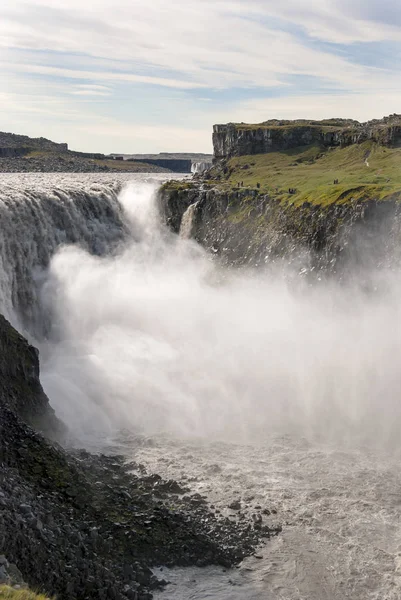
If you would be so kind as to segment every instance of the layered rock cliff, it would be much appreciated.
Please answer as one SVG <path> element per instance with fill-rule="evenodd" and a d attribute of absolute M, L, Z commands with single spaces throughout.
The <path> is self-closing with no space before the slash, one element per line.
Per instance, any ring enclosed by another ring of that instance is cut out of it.
<path fill-rule="evenodd" d="M 356 121 L 336 119 L 324 121 L 268 121 L 259 125 L 231 124 L 214 126 L 213 139 L 215 154 L 213 168 L 192 182 L 168 182 L 161 191 L 160 204 L 165 223 L 178 234 L 183 223 L 185 237 L 192 237 L 225 262 L 231 264 L 268 265 L 282 259 L 292 262 L 308 272 L 324 271 L 343 275 L 351 264 L 370 268 L 400 261 L 398 246 L 400 223 L 401 176 L 399 166 L 401 162 L 401 115 L 392 116 L 362 124 Z"/>
<path fill-rule="evenodd" d="M 308 203 L 298 206 L 282 202 L 267 195 L 258 194 L 256 190 L 241 190 L 225 191 L 219 188 L 205 185 L 172 189 L 171 185 L 165 187 L 160 194 L 159 201 L 163 218 L 170 229 L 184 237 L 192 237 L 223 263 L 229 265 L 256 267 L 273 267 L 281 262 L 308 276 L 319 277 L 324 273 L 331 276 L 343 277 L 357 269 L 362 276 L 371 270 L 390 266 L 401 262 L 398 240 L 401 232 L 401 207 L 398 202 L 356 201 L 322 207 Z"/>
<path fill-rule="evenodd" d="M 401 115 L 393 115 L 380 120 L 374 120 L 366 123 L 350 120 L 333 119 L 320 121 L 309 121 L 305 120 L 291 121 L 272 120 L 256 125 L 230 123 L 222 125 L 215 125 L 213 129 L 213 137 L 214 155 L 217 160 L 234 156 L 251 155 L 275 151 L 283 151 L 297 147 L 316 143 L 324 147 L 342 147 L 371 140 L 384 145 L 393 146 L 401 143 Z"/>

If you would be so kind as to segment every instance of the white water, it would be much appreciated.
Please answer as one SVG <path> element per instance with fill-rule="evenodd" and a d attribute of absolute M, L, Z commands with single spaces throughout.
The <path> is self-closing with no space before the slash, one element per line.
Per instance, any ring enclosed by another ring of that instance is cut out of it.
<path fill-rule="evenodd" d="M 207 170 L 211 168 L 212 164 L 212 161 L 204 161 L 202 162 L 198 162 L 192 163 L 191 172 L 193 174 L 197 174 L 202 173 Z"/>
<path fill-rule="evenodd" d="M 53 339 L 41 343 L 43 384 L 58 414 L 68 423 L 80 443 L 125 451 L 160 474 L 188 482 L 194 490 L 205 493 L 221 511 L 238 495 L 251 512 L 256 505 L 279 511 L 265 521 L 283 523 L 284 533 L 261 550 L 262 559 L 250 558 L 234 573 L 222 573 L 221 569 L 175 571 L 168 576 L 175 582 L 160 598 L 171 599 L 261 600 L 268 598 L 284 600 L 397 599 L 401 596 L 401 478 L 399 470 L 401 414 L 399 395 L 401 381 L 400 280 L 398 271 L 371 273 L 377 281 L 377 293 L 365 294 L 358 287 L 327 282 L 311 287 L 281 271 L 267 273 L 222 271 L 195 242 L 170 235 L 160 224 L 154 202 L 156 185 L 135 181 L 119 197 L 130 234 L 114 255 L 99 257 L 78 246 L 60 248 L 52 260 L 42 295 L 53 318 Z"/>
<path fill-rule="evenodd" d="M 247 558 L 237 570 L 225 573 L 216 567 L 207 570 L 191 569 L 162 573 L 174 583 L 160 596 L 160 600 L 203 600 L 207 598 L 222 600 L 383 600 L 395 600 L 401 597 L 401 549 L 400 502 L 401 480 L 399 458 L 366 448 L 344 450 L 334 444 L 318 443 L 295 437 L 268 436 L 264 444 L 209 444 L 160 440 L 138 448 L 135 456 L 152 469 L 167 477 L 181 478 L 197 491 L 208 496 L 216 507 L 223 511 L 233 499 L 240 498 L 248 511 L 253 512 L 255 506 L 269 509 L 276 508 L 279 514 L 263 517 L 266 523 L 282 522 L 284 531 L 257 553 L 263 559 Z"/>
<path fill-rule="evenodd" d="M 268 433 L 290 433 L 343 444 L 358 442 L 398 448 L 401 423 L 400 386 L 401 324 L 400 281 L 398 272 L 380 272 L 376 277 L 383 289 L 373 294 L 361 293 L 359 286 L 331 283 L 310 286 L 303 280 L 296 282 L 283 268 L 276 272 L 223 270 L 193 241 L 171 235 L 160 223 L 155 206 L 155 186 L 136 182 L 119 195 L 133 234 L 116 255 L 100 258 L 76 246 L 63 248 L 54 256 L 43 293 L 52 308 L 53 323 L 59 334 L 45 365 L 44 382 L 61 416 L 83 437 L 86 429 L 112 431 L 123 426 L 149 435 L 161 432 L 237 441 L 264 440 Z M 69 384 L 77 388 L 70 398 Z"/>
<path fill-rule="evenodd" d="M 64 175 L 52 176 L 41 174 L 30 175 L 14 174 L 0 174 L 0 311 L 18 328 L 39 335 L 43 334 L 45 316 L 40 305 L 40 288 L 45 278 L 50 259 L 60 245 L 78 243 L 89 251 L 100 255 L 107 253 L 124 237 L 125 217 L 117 198 L 119 188 L 124 182 L 124 177 L 118 179 L 100 175 L 94 180 L 86 175 Z"/>
<path fill-rule="evenodd" d="M 192 237 L 194 228 L 194 221 L 196 209 L 198 205 L 198 202 L 194 202 L 193 204 L 188 207 L 182 218 L 179 234 L 181 238 L 185 239 L 189 239 Z"/>

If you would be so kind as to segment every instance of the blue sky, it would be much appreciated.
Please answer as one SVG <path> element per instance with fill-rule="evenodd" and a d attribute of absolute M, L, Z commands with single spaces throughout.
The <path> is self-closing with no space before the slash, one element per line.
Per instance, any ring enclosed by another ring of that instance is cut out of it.
<path fill-rule="evenodd" d="M 57 141 L 67 141 L 72 149 L 109 152 L 211 151 L 211 130 L 214 123 L 233 121 L 258 122 L 271 118 L 318 118 L 338 116 L 366 120 L 401 111 L 401 3 L 396 0 L 232 0 L 49 0 L 0 0 L 0 130 L 48 137 Z"/>

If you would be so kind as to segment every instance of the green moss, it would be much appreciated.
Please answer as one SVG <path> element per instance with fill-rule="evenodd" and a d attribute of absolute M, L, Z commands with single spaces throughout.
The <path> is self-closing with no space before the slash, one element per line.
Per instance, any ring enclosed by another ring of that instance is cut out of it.
<path fill-rule="evenodd" d="M 170 180 L 163 184 L 161 189 L 168 192 L 177 191 L 177 192 L 184 191 L 191 189 L 195 186 L 194 185 L 192 181 L 184 180 L 185 181 L 175 180 Z"/>
<path fill-rule="evenodd" d="M 321 205 L 330 205 L 334 203 L 344 203 L 354 200 L 374 199 L 379 200 L 401 200 L 401 149 L 381 146 L 368 140 L 362 144 L 355 144 L 344 148 L 324 149 L 318 145 L 306 146 L 285 151 L 258 155 L 235 157 L 228 161 L 225 178 L 214 183 L 227 192 L 242 183 L 245 188 L 251 189 L 292 204 L 301 205 L 305 202 Z M 216 178 L 218 172 L 215 168 L 213 172 Z M 291 187 L 296 193 L 289 194 Z M 338 179 L 339 184 L 333 184 Z"/>
<path fill-rule="evenodd" d="M 6 585 L 0 585 L 0 600 L 49 600 L 47 596 L 33 592 L 29 590 L 23 589 L 17 590 L 13 588 Z"/>

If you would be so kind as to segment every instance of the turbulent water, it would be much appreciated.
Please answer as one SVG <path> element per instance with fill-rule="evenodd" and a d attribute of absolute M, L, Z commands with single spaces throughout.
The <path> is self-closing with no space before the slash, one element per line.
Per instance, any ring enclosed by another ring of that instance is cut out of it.
<path fill-rule="evenodd" d="M 237 518 L 227 505 L 239 498 L 245 511 L 265 509 L 265 522 L 283 524 L 283 533 L 234 571 L 188 569 L 168 572 L 171 583 L 160 599 L 278 600 L 397 599 L 401 596 L 401 480 L 400 469 L 401 387 L 400 272 L 394 268 L 371 274 L 377 285 L 364 292 L 357 280 L 348 284 L 326 281 L 312 285 L 281 266 L 277 271 L 230 270 L 222 267 L 191 239 L 191 208 L 184 218 L 180 237 L 167 232 L 159 219 L 155 195 L 160 179 L 130 176 L 43 176 L 4 176 L 0 183 L 1 236 L 0 259 L 1 309 L 17 324 L 23 326 L 41 347 L 42 382 L 57 412 L 69 426 L 75 443 L 126 453 L 162 475 L 181 480 L 208 497 L 217 510 Z"/>
<path fill-rule="evenodd" d="M 116 198 L 123 181 L 107 178 L 97 177 L 96 181 L 86 176 L 66 176 L 51 177 L 43 175 L 2 174 L 0 181 L 0 312 L 12 321 L 14 325 L 40 335 L 45 327 L 44 316 L 39 295 L 51 257 L 59 246 L 66 244 L 79 244 L 94 254 L 101 255 L 110 252 L 112 247 L 127 234 L 122 208 Z"/>

